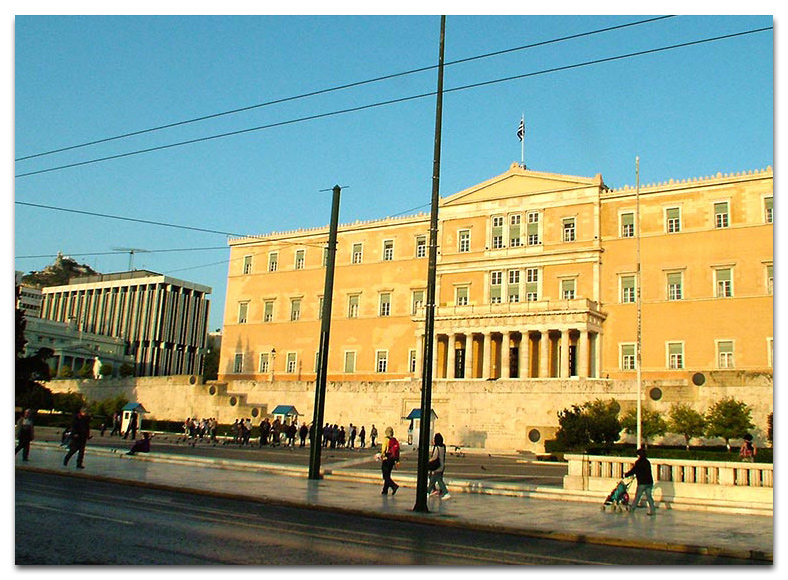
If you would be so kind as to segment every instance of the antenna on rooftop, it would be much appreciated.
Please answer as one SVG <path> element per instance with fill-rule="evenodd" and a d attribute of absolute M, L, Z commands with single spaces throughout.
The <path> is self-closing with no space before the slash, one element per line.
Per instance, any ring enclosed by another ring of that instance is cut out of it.
<path fill-rule="evenodd" d="M 128 252 L 130 256 L 129 259 L 129 271 L 133 271 L 133 258 L 135 253 L 141 252 L 143 253 L 148 252 L 148 250 L 136 248 L 113 248 L 113 251 L 124 252 Z"/>

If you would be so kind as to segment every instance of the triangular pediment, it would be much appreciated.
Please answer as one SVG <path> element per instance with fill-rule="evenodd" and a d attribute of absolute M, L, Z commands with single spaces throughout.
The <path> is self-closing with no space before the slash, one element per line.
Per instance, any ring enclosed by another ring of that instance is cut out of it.
<path fill-rule="evenodd" d="M 604 185 L 600 174 L 591 178 L 541 172 L 524 169 L 515 163 L 508 171 L 491 179 L 443 199 L 441 203 L 442 207 L 499 199 L 573 190 Z"/>

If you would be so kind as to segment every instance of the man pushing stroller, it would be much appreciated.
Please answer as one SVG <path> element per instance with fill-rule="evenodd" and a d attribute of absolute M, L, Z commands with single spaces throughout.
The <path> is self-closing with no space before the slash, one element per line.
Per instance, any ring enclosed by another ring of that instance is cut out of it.
<path fill-rule="evenodd" d="M 653 480 L 650 463 L 646 456 L 646 449 L 640 448 L 637 452 L 638 458 L 631 469 L 624 474 L 625 478 L 634 475 L 637 481 L 637 487 L 635 497 L 629 508 L 632 513 L 637 506 L 642 495 L 645 494 L 647 503 L 649 507 L 648 515 L 655 515 L 655 504 L 652 496 Z"/>

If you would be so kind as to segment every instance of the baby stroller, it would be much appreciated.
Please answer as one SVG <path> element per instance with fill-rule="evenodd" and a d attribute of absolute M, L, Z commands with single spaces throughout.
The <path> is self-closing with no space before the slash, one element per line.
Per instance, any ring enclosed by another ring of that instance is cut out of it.
<path fill-rule="evenodd" d="M 622 511 L 626 509 L 629 503 L 629 498 L 628 489 L 632 482 L 633 478 L 619 481 L 615 487 L 607 497 L 601 507 L 603 512 L 607 506 L 611 506 L 614 511 Z"/>

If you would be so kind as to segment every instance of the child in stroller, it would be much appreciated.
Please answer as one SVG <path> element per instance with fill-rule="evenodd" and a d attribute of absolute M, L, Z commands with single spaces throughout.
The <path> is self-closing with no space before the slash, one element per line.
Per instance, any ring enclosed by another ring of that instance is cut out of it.
<path fill-rule="evenodd" d="M 615 487 L 607 497 L 601 507 L 603 512 L 607 506 L 611 506 L 614 511 L 618 510 L 622 511 L 626 509 L 629 503 L 629 498 L 628 489 L 634 479 L 631 477 L 626 479 L 622 479 Z"/>

